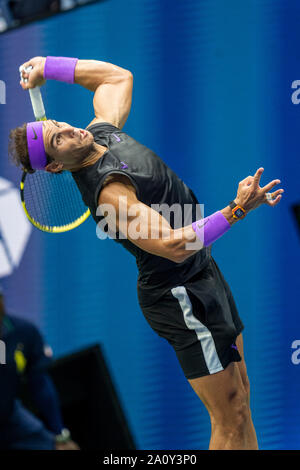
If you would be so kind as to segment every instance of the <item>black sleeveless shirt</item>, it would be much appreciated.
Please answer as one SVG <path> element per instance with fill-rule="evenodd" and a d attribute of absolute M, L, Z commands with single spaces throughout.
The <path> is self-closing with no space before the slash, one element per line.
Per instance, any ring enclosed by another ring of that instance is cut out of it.
<path fill-rule="evenodd" d="M 188 225 L 202 217 L 196 209 L 198 202 L 193 192 L 155 153 L 132 138 L 118 128 L 108 123 L 99 123 L 91 126 L 87 129 L 93 134 L 95 142 L 108 148 L 101 158 L 92 165 L 72 173 L 81 194 L 84 202 L 89 208 L 94 219 L 98 224 L 104 217 L 96 214 L 99 196 L 103 184 L 108 175 L 117 173 L 126 175 L 135 187 L 138 200 L 156 210 L 154 205 L 166 204 L 170 206 L 178 203 L 182 209 L 182 216 L 180 221 L 170 219 L 171 228 Z M 145 252 L 127 239 L 117 239 L 115 241 L 122 244 L 124 248 L 135 256 L 139 272 L 138 283 L 138 297 L 141 305 L 149 305 L 154 302 L 169 288 L 183 283 L 199 272 L 207 265 L 210 258 L 210 248 L 203 248 L 182 263 L 176 263 L 167 259 Z"/>

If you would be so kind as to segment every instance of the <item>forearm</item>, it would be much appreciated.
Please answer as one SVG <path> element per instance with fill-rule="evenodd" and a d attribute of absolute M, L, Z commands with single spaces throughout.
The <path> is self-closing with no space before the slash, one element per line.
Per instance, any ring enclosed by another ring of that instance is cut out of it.
<path fill-rule="evenodd" d="M 77 83 L 86 88 L 95 92 L 98 87 L 103 84 L 116 84 L 132 76 L 131 72 L 116 65 L 110 63 L 94 60 L 79 60 L 75 58 L 46 56 L 48 57 L 35 57 L 24 63 L 20 68 L 22 71 L 20 84 L 23 89 L 27 89 L 43 85 L 46 80 L 53 80 L 64 81 L 68 83 Z"/>
<path fill-rule="evenodd" d="M 174 260 L 179 263 L 184 261 L 198 251 L 206 246 L 209 246 L 209 240 L 212 234 L 208 232 L 214 227 L 208 227 L 207 223 L 212 215 L 200 220 L 198 225 L 201 226 L 201 231 L 196 234 L 192 224 L 179 229 L 173 230 L 169 240 L 168 249 L 173 252 Z M 234 218 L 230 206 L 226 206 L 225 208 L 219 211 L 226 220 L 225 225 L 227 221 L 231 226 L 238 221 Z M 217 237 L 218 239 L 222 234 L 222 229 L 220 233 Z M 198 237 L 200 232 L 200 238 Z M 227 232 L 224 231 L 223 234 Z"/>
<path fill-rule="evenodd" d="M 123 80 L 130 75 L 129 71 L 113 64 L 105 62 L 93 60 L 78 60 L 75 69 L 75 73 L 74 82 L 94 92 L 95 92 L 98 87 L 99 86 L 105 83 L 111 83 L 109 84 L 117 83 Z"/>
<path fill-rule="evenodd" d="M 203 248 L 212 244 L 225 233 L 237 221 L 232 215 L 232 211 L 229 206 L 209 216 L 184 227 L 173 230 L 168 221 L 156 212 L 152 212 L 147 214 L 148 208 L 144 206 L 140 206 L 137 219 L 136 214 L 131 217 L 126 216 L 126 221 L 119 225 L 124 238 L 128 238 L 135 244 L 145 251 L 161 257 L 167 258 L 176 263 L 181 263 Z M 142 226 L 136 221 L 140 222 L 143 220 Z M 122 228 L 125 227 L 125 232 Z"/>

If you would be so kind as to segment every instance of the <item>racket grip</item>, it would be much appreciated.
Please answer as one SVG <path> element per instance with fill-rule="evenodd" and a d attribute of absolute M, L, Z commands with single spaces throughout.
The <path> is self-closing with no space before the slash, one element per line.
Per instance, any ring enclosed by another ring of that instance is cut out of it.
<path fill-rule="evenodd" d="M 41 94 L 40 87 L 34 87 L 36 88 L 29 89 L 29 92 L 33 110 L 35 118 L 37 121 L 46 120 L 45 110 Z"/>
<path fill-rule="evenodd" d="M 34 114 L 36 121 L 46 120 L 45 110 L 40 90 L 40 87 L 37 86 L 37 87 L 29 89 L 29 93 L 31 101 Z M 26 83 L 29 79 L 23 79 L 22 76 L 22 72 L 23 68 L 21 65 L 19 69 L 21 80 Z M 25 70 L 28 74 L 32 68 L 32 66 L 28 66 Z"/>

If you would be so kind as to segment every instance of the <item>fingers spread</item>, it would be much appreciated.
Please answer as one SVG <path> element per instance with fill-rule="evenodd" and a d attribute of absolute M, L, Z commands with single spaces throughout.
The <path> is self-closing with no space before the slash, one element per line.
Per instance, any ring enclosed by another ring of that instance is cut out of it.
<path fill-rule="evenodd" d="M 278 204 L 280 201 L 282 197 L 283 196 L 279 195 L 272 201 L 268 201 L 268 203 L 270 206 L 274 206 Z"/>
<path fill-rule="evenodd" d="M 284 193 L 284 189 L 279 189 L 274 192 L 272 194 L 273 199 L 279 195 L 280 194 Z"/>
<path fill-rule="evenodd" d="M 271 190 L 273 187 L 282 182 L 278 179 L 272 181 L 262 188 L 263 193 L 264 192 L 267 192 Z"/>
<path fill-rule="evenodd" d="M 273 206 L 277 204 L 281 199 L 283 192 L 284 194 L 284 189 L 279 189 L 272 193 L 266 193 L 265 196 L 265 202 L 269 205 Z"/>
<path fill-rule="evenodd" d="M 258 188 L 261 176 L 264 170 L 264 168 L 259 168 L 256 172 L 254 176 L 253 182 L 253 186 L 256 188 Z"/>

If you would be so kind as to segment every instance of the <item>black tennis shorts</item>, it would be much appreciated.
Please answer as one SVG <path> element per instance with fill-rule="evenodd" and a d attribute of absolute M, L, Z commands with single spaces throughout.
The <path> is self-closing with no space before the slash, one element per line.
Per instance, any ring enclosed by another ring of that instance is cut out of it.
<path fill-rule="evenodd" d="M 234 299 L 230 289 L 214 259 L 211 257 L 209 263 L 203 270 L 183 284 L 175 286 L 167 291 L 157 302 L 150 306 L 141 306 L 143 313 L 147 321 L 155 332 L 168 341 L 175 351 L 186 378 L 191 379 L 216 373 L 225 369 L 230 362 L 239 362 L 241 358 L 235 343 L 236 337 L 240 334 L 244 327 L 240 319 Z"/>

